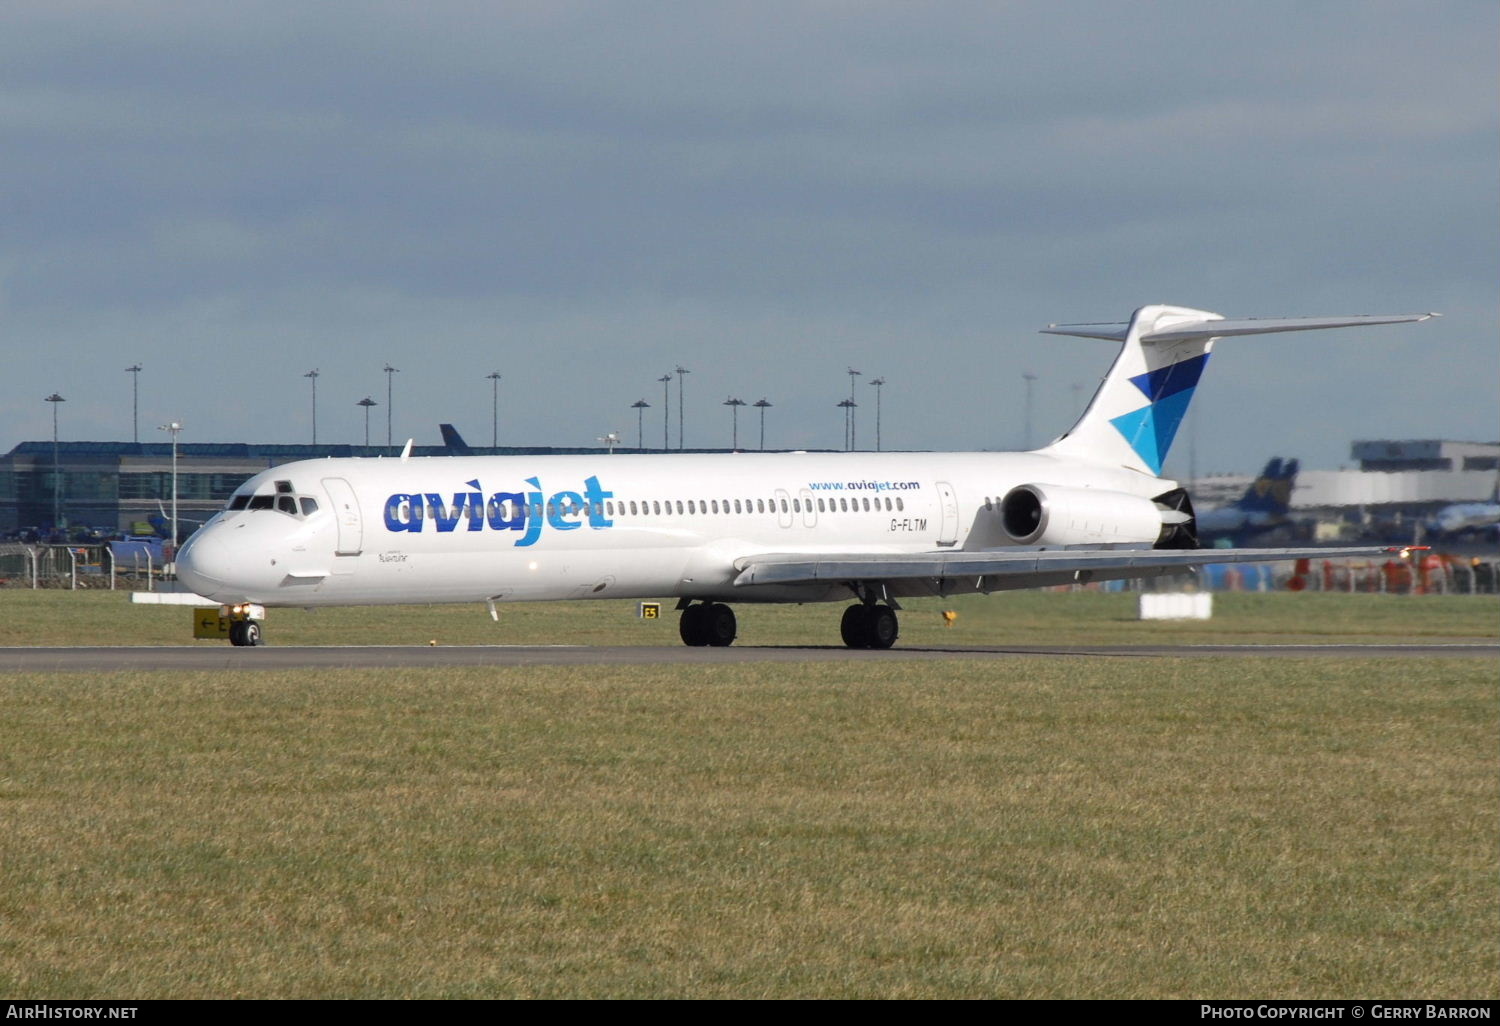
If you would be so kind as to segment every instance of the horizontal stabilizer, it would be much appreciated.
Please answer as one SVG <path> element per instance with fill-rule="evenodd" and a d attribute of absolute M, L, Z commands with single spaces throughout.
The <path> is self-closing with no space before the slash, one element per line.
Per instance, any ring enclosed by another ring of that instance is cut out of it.
<path fill-rule="evenodd" d="M 1212 319 L 1173 324 L 1164 330 L 1144 332 L 1137 337 L 1140 342 L 1165 342 L 1296 331 L 1418 322 L 1442 315 L 1433 313 L 1406 315 L 1362 315 L 1345 317 Z M 1125 342 L 1131 323 L 1054 324 L 1042 329 L 1043 333 Z"/>

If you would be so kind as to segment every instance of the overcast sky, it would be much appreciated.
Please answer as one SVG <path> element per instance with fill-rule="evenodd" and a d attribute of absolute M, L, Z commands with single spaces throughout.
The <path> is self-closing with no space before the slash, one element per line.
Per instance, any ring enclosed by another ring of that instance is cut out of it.
<path fill-rule="evenodd" d="M 1500 4 L 1476 2 L 1038 3 L 520 3 L 92 2 L 10 0 L 0 9 L 0 450 L 52 435 L 47 394 L 60 391 L 63 440 L 130 440 L 130 365 L 139 362 L 141 439 L 165 440 L 157 424 L 184 421 L 183 441 L 311 441 L 311 370 L 317 368 L 319 442 L 362 442 L 362 396 L 373 396 L 372 441 L 385 441 L 386 363 L 394 364 L 394 435 L 433 445 L 439 421 L 453 421 L 475 445 L 491 441 L 491 372 L 499 370 L 501 443 L 586 446 L 611 429 L 636 443 L 636 399 L 646 399 L 646 444 L 662 443 L 662 374 L 685 365 L 687 445 L 728 446 L 731 397 L 769 400 L 767 446 L 839 448 L 853 366 L 861 447 L 874 442 L 875 376 L 882 376 L 885 448 L 1010 449 L 1025 441 L 1023 372 L 1035 373 L 1034 443 L 1064 430 L 1115 354 L 1109 343 L 1037 335 L 1049 322 L 1120 320 L 1148 301 L 1201 307 L 1233 317 L 1443 311 L 1440 322 L 1220 342 L 1168 469 L 1186 477 L 1191 436 L 1199 472 L 1253 471 L 1271 455 L 1300 456 L 1309 467 L 1347 465 L 1352 438 L 1500 438 Z M 740 415 L 741 446 L 757 444 L 754 408 Z"/>

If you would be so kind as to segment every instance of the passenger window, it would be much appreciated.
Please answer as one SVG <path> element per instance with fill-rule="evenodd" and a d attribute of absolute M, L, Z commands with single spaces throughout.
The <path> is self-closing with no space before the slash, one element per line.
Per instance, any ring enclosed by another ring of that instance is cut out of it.
<path fill-rule="evenodd" d="M 895 501 L 896 503 L 896 507 L 898 511 L 904 511 L 904 503 L 902 498 L 898 496 Z"/>
<path fill-rule="evenodd" d="M 737 515 L 742 512 L 741 501 L 738 499 L 734 499 L 734 511 Z"/>
<path fill-rule="evenodd" d="M 653 500 L 652 505 L 652 510 L 655 515 L 661 515 L 661 507 L 659 501 Z"/>
<path fill-rule="evenodd" d="M 300 499 L 303 516 L 310 516 L 317 512 L 318 506 L 316 500 L 310 497 L 304 497 Z"/>
<path fill-rule="evenodd" d="M 678 500 L 676 502 L 676 510 L 678 515 L 684 515 L 684 505 L 682 501 Z"/>
<path fill-rule="evenodd" d="M 629 504 L 630 508 L 630 512 L 632 516 L 637 515 L 638 513 L 637 502 L 633 500 Z"/>
<path fill-rule="evenodd" d="M 801 513 L 801 507 L 800 498 L 792 499 L 793 512 L 797 513 Z"/>

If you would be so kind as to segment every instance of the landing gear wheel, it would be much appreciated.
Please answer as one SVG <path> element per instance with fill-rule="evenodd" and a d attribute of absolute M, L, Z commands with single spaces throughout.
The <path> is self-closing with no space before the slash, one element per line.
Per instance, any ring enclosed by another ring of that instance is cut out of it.
<path fill-rule="evenodd" d="M 697 647 L 707 646 L 726 647 L 733 643 L 737 634 L 737 623 L 735 615 L 730 607 L 721 603 L 701 603 L 688 606 L 682 612 L 679 624 L 680 635 L 686 645 Z"/>
<path fill-rule="evenodd" d="M 709 606 L 705 604 L 694 604 L 687 607 L 680 613 L 679 632 L 684 644 L 694 647 L 703 647 L 709 644 L 705 621 Z"/>
<path fill-rule="evenodd" d="M 258 622 L 251 620 L 232 622 L 229 629 L 229 640 L 233 646 L 257 646 L 261 644 L 261 630 Z"/>
<path fill-rule="evenodd" d="M 869 648 L 882 650 L 891 648 L 897 639 L 899 632 L 898 623 L 895 611 L 892 607 L 884 605 L 870 607 L 868 616 L 869 632 Z"/>
<path fill-rule="evenodd" d="M 851 648 L 889 649 L 897 639 L 899 631 L 895 609 L 887 605 L 867 605 L 859 604 L 847 607 L 843 616 L 840 629 L 843 642 Z"/>
<path fill-rule="evenodd" d="M 732 644 L 737 634 L 737 623 L 735 615 L 730 607 L 721 603 L 715 603 L 706 607 L 707 611 L 704 620 L 708 645 L 716 647 L 726 647 Z"/>
<path fill-rule="evenodd" d="M 853 605 L 846 608 L 841 621 L 840 630 L 842 639 L 847 647 L 857 649 L 869 647 L 870 632 L 870 621 L 867 611 L 869 607 L 862 605 Z"/>

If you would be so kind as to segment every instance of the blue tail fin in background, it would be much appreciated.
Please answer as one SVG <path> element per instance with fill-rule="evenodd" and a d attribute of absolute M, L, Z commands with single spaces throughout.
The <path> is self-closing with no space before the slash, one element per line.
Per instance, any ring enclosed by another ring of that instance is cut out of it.
<path fill-rule="evenodd" d="M 460 456 L 468 456 L 473 455 L 471 447 L 464 441 L 455 427 L 451 424 L 443 423 L 440 427 L 440 432 L 449 455 Z"/>

